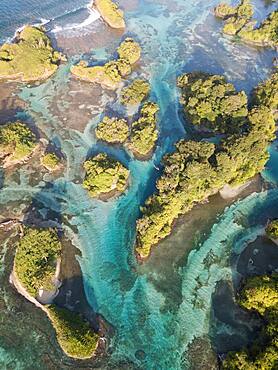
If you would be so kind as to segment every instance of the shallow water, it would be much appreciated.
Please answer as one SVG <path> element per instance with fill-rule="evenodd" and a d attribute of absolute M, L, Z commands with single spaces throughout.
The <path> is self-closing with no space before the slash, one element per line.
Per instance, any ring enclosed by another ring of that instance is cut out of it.
<path fill-rule="evenodd" d="M 4 178 L 4 185 L 0 192 L 2 215 L 33 201 L 41 212 L 41 217 L 49 217 L 49 209 L 57 215 L 63 214 L 65 227 L 70 234 L 74 230 L 74 243 L 82 252 L 79 262 L 82 270 L 87 298 L 93 309 L 114 326 L 115 334 L 110 342 L 108 359 L 104 359 L 100 367 L 122 369 L 124 363 L 135 369 L 192 369 L 189 349 L 194 338 L 210 338 L 213 346 L 220 352 L 219 337 L 224 333 L 230 340 L 231 349 L 249 342 L 252 331 L 242 323 L 225 322 L 225 318 L 215 320 L 214 299 L 215 290 L 221 282 L 236 286 L 240 277 L 236 271 L 237 256 L 248 241 L 253 240 L 259 235 L 268 217 L 275 216 L 278 202 L 278 193 L 275 189 L 252 195 L 224 210 L 226 204 L 218 198 L 189 216 L 191 222 L 185 217 L 173 235 L 155 249 L 150 259 L 143 265 L 137 265 L 133 253 L 135 223 L 145 198 L 153 192 L 162 156 L 171 149 L 177 140 L 187 134 L 181 119 L 175 79 L 183 71 L 200 70 L 213 73 L 222 73 L 239 88 L 248 92 L 270 73 L 274 52 L 241 45 L 221 36 L 221 22 L 216 21 L 211 11 L 219 0 L 198 1 L 194 0 L 159 1 L 147 0 L 129 2 L 127 17 L 127 32 L 141 43 L 143 50 L 142 62 L 129 79 L 141 74 L 152 81 L 152 98 L 160 104 L 159 145 L 152 159 L 147 162 L 136 161 L 125 150 L 97 144 L 92 130 L 105 110 L 121 111 L 113 93 L 99 94 L 93 86 L 71 80 L 69 73 L 70 65 L 80 58 L 84 52 L 87 59 L 103 60 L 113 54 L 123 34 L 106 30 L 99 18 L 93 22 L 85 1 L 66 1 L 48 0 L 39 5 L 33 1 L 14 1 L 1 1 L 0 8 L 4 15 L 0 23 L 0 33 L 2 40 L 12 36 L 17 28 L 28 22 L 38 22 L 42 18 L 49 21 L 46 26 L 61 48 L 65 47 L 71 57 L 67 65 L 62 66 L 54 77 L 39 86 L 24 86 L 18 96 L 27 104 L 26 112 L 17 115 L 35 123 L 39 130 L 62 150 L 68 164 L 60 179 L 44 174 L 38 174 L 28 165 Z M 79 183 L 82 179 L 81 164 L 87 156 L 98 151 L 104 151 L 113 155 L 127 165 L 131 172 L 131 183 L 127 192 L 118 199 L 106 203 L 90 199 Z M 65 360 L 57 366 L 61 354 L 52 342 L 49 349 L 45 347 L 46 333 L 38 346 L 37 329 L 33 326 L 34 336 L 28 335 L 28 345 L 20 346 L 18 352 L 11 348 L 7 334 L 0 341 L 0 366 L 13 369 L 52 368 L 49 362 L 40 360 L 40 355 L 46 351 L 56 366 L 78 368 Z M 276 143 L 270 148 L 271 158 L 263 177 L 275 187 L 278 181 Z M 256 4 L 256 14 L 260 19 L 275 6 L 266 7 L 258 0 Z M 78 44 L 78 55 L 75 43 L 82 38 L 95 40 L 98 47 Z M 21 330 L 26 332 L 32 324 L 27 319 Z M 11 315 L 7 315 L 10 325 L 13 325 Z M 5 302 L 5 313 L 10 311 Z M 125 7 L 126 1 L 118 2 Z M 75 27 L 83 23 L 84 27 Z M 34 358 L 38 359 L 34 367 Z"/>

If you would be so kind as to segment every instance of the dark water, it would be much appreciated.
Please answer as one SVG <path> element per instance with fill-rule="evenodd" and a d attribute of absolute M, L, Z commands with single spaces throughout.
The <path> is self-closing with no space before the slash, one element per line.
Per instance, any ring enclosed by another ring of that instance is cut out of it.
<path fill-rule="evenodd" d="M 229 314 L 223 314 L 226 307 L 230 307 L 233 291 L 241 276 L 236 269 L 239 256 L 246 245 L 259 236 L 268 217 L 277 215 L 278 195 L 276 184 L 278 180 L 276 143 L 270 148 L 271 159 L 264 174 L 265 180 L 271 182 L 272 190 L 253 194 L 232 205 L 215 196 L 209 204 L 198 208 L 184 218 L 172 236 L 155 248 L 151 257 L 145 264 L 138 266 L 133 255 L 136 219 L 139 214 L 139 207 L 153 190 L 161 158 L 178 139 L 187 135 L 179 114 L 178 92 L 175 86 L 176 76 L 183 71 L 201 70 L 207 72 L 223 74 L 240 89 L 248 92 L 271 73 L 274 51 L 258 49 L 235 43 L 221 35 L 221 23 L 214 19 L 212 9 L 219 1 L 178 0 L 174 1 L 159 0 L 123 1 L 118 2 L 126 9 L 127 32 L 141 43 L 143 50 L 142 64 L 133 73 L 130 79 L 140 75 L 151 80 L 153 97 L 160 106 L 159 128 L 160 134 L 158 149 L 149 162 L 137 162 L 126 151 L 98 145 L 92 131 L 105 109 L 121 110 L 115 95 L 70 78 L 69 68 L 84 52 L 87 59 L 103 60 L 112 54 L 123 35 L 107 29 L 88 9 L 86 1 L 18 1 L 1 1 L 0 35 L 3 40 L 12 36 L 17 28 L 28 22 L 45 22 L 50 35 L 60 48 L 67 51 L 70 56 L 68 64 L 61 66 L 55 76 L 39 86 L 23 86 L 17 97 L 26 103 L 26 109 L 16 115 L 31 122 L 64 153 L 67 165 L 63 175 L 58 178 L 37 171 L 36 163 L 25 165 L 13 173 L 6 173 L 0 193 L 1 215 L 19 213 L 33 201 L 42 218 L 63 214 L 66 233 L 83 254 L 79 259 L 82 271 L 87 298 L 93 309 L 114 326 L 116 335 L 110 339 L 109 356 L 96 366 L 105 369 L 196 369 L 199 354 L 208 359 L 207 367 L 213 368 L 215 364 L 212 347 L 219 352 L 237 348 L 251 339 L 257 324 L 246 325 L 246 316 L 234 305 Z M 28 369 L 87 368 L 86 364 L 74 364 L 63 356 L 56 344 L 54 333 L 46 319 L 29 304 L 16 296 L 9 286 L 7 278 L 11 263 L 4 244 L 1 273 L 0 367 L 7 369 Z M 100 150 L 113 154 L 130 168 L 132 181 L 128 191 L 119 199 L 106 203 L 90 199 L 80 184 L 82 163 L 88 154 Z M 276 6 L 267 7 L 263 1 L 254 1 L 257 19 L 261 19 Z M 223 310 L 218 310 L 219 302 L 223 302 Z"/>

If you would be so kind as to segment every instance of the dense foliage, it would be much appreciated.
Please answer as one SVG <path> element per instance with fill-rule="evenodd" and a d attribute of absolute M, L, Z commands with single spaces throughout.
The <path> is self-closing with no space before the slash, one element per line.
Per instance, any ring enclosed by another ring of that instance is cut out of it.
<path fill-rule="evenodd" d="M 83 184 L 84 188 L 88 190 L 91 196 L 95 197 L 99 196 L 104 195 L 111 192 L 123 192 L 127 186 L 129 175 L 129 171 L 119 162 L 109 157 L 106 154 L 102 153 L 93 157 L 85 162 L 84 166 L 86 174 Z"/>
<path fill-rule="evenodd" d="M 84 321 L 81 316 L 64 308 L 60 308 L 54 305 L 48 306 L 48 312 L 52 322 L 57 334 L 57 339 L 60 345 L 65 352 L 68 356 L 80 359 L 84 359 L 92 357 L 96 349 L 99 339 L 99 335 L 94 332 L 87 321 Z"/>
<path fill-rule="evenodd" d="M 142 157 L 150 155 L 153 151 L 158 137 L 158 132 L 156 128 L 157 119 L 156 118 L 157 113 L 159 110 L 158 104 L 151 102 L 146 102 L 141 109 L 139 119 L 132 124 L 130 140 L 129 147 L 133 152 L 135 156 Z"/>
<path fill-rule="evenodd" d="M 120 10 L 116 3 L 111 0 L 95 0 L 93 4 L 97 9 L 101 15 L 102 17 L 109 26 L 113 28 L 125 28 L 124 14 L 122 10 Z"/>
<path fill-rule="evenodd" d="M 241 112 L 238 116 L 238 109 L 228 109 L 222 124 L 226 125 L 229 121 L 229 128 L 218 145 L 203 141 L 190 141 L 182 140 L 176 144 L 176 149 L 174 153 L 166 155 L 164 159 L 164 172 L 156 184 L 157 192 L 148 199 L 142 210 L 143 215 L 137 222 L 137 236 L 136 251 L 143 257 L 148 256 L 152 245 L 156 244 L 170 233 L 173 222 L 178 216 L 187 212 L 198 202 L 203 201 L 227 184 L 234 186 L 241 185 L 261 171 L 269 157 L 267 149 L 269 142 L 275 138 L 275 120 L 269 107 L 262 105 L 251 107 L 249 111 L 245 113 L 246 106 L 239 104 L 239 111 L 244 110 L 245 120 Z M 206 93 L 200 94 L 200 86 L 207 86 L 203 77 L 196 83 L 199 105 L 203 99 L 207 99 Z M 184 75 L 179 80 L 179 87 L 188 89 L 187 83 L 191 81 L 191 76 Z M 211 111 L 216 112 L 219 106 L 219 97 L 214 100 L 210 96 L 210 102 L 212 102 Z M 208 82 L 208 92 L 213 85 L 212 81 L 219 81 L 219 75 L 214 78 L 207 76 Z M 233 91 L 232 97 L 237 96 L 232 85 L 228 90 Z M 184 102 L 187 113 L 189 99 Z M 200 117 L 198 111 L 194 117 L 197 121 Z M 220 121 L 217 129 L 221 129 Z"/>
<path fill-rule="evenodd" d="M 24 81 L 32 81 L 49 78 L 56 70 L 60 61 L 65 59 L 64 58 L 61 53 L 54 50 L 51 45 L 50 40 L 45 34 L 41 28 L 32 26 L 26 26 L 19 34 L 15 43 L 9 44 L 7 43 L 2 45 L 0 49 L 0 79 L 14 79 Z"/>
<path fill-rule="evenodd" d="M 86 62 L 84 61 L 79 62 L 77 65 L 71 67 L 71 73 L 77 77 L 84 80 L 95 83 L 99 83 L 104 87 L 111 89 L 117 89 L 122 78 L 130 74 L 132 70 L 131 66 L 140 58 L 141 53 L 141 49 L 138 43 L 130 38 L 126 38 L 121 44 L 118 49 L 119 58 L 108 62 L 103 66 L 88 66 Z"/>
<path fill-rule="evenodd" d="M 57 169 L 60 163 L 60 159 L 58 157 L 55 153 L 47 153 L 42 157 L 41 161 L 44 167 L 45 166 L 49 171 Z"/>
<path fill-rule="evenodd" d="M 120 58 L 125 60 L 129 62 L 131 65 L 135 63 L 140 59 L 141 55 L 141 49 L 140 45 L 131 38 L 126 38 L 120 45 L 117 50 L 118 53 Z"/>
<path fill-rule="evenodd" d="M 184 107 L 184 110 L 190 122 L 194 125 L 203 128 L 216 130 L 222 132 L 233 132 L 240 127 L 240 124 L 244 123 L 246 117 L 248 113 L 247 106 L 247 96 L 243 91 L 237 92 L 232 84 L 227 82 L 223 76 L 214 75 L 210 75 L 202 73 L 192 73 L 190 74 L 181 76 L 178 80 L 178 85 L 182 90 L 181 102 Z"/>
<path fill-rule="evenodd" d="M 278 220 L 274 220 L 268 224 L 266 229 L 266 233 L 269 237 L 274 239 L 278 239 Z"/>
<path fill-rule="evenodd" d="M 243 287 L 239 295 L 238 301 L 241 306 L 247 309 L 256 311 L 261 315 L 264 320 L 265 326 L 260 334 L 249 350 L 243 350 L 239 352 L 230 352 L 223 363 L 223 369 L 228 370 L 236 370 L 240 369 L 249 370 L 270 370 L 278 368 L 278 344 L 277 340 L 278 336 L 278 275 L 275 274 L 271 276 L 258 276 L 249 278 Z"/>
<path fill-rule="evenodd" d="M 22 159 L 30 154 L 36 145 L 36 138 L 32 131 L 25 124 L 21 122 L 17 121 L 17 122 L 10 123 L 0 126 L 0 158 L 4 158 L 9 155 L 9 159 L 16 160 Z"/>
<path fill-rule="evenodd" d="M 20 281 L 26 290 L 34 297 L 38 295 L 38 290 L 41 288 L 48 290 L 53 289 L 53 282 L 52 280 L 55 274 L 57 258 L 60 256 L 61 250 L 61 243 L 55 230 L 51 229 L 39 229 L 25 228 L 23 237 L 18 241 L 15 259 L 15 271 Z"/>
<path fill-rule="evenodd" d="M 254 104 L 259 105 L 263 105 L 269 107 L 273 113 L 276 119 L 278 118 L 278 72 L 274 72 L 271 77 L 264 82 L 258 85 L 254 92 Z"/>
<path fill-rule="evenodd" d="M 230 35 L 237 35 L 244 41 L 256 45 L 276 47 L 278 46 L 278 12 L 277 10 L 271 13 L 268 18 L 261 23 L 258 27 L 255 27 L 256 23 L 252 21 L 253 13 L 253 8 L 249 1 L 250 0 L 241 0 L 238 6 L 233 7 L 222 3 L 215 8 L 215 15 L 225 20 L 225 24 L 223 30 L 224 33 Z"/>
<path fill-rule="evenodd" d="M 105 142 L 112 143 L 124 143 L 127 139 L 129 135 L 129 127 L 127 121 L 124 119 L 120 119 L 115 117 L 111 118 L 107 117 L 104 117 L 103 119 L 98 125 L 96 129 L 96 137 L 100 140 L 107 141 Z"/>
<path fill-rule="evenodd" d="M 150 92 L 150 85 L 147 81 L 139 79 L 134 80 L 129 86 L 123 89 L 121 93 L 121 103 L 125 105 L 133 105 L 141 103 L 144 99 L 146 99 Z"/>

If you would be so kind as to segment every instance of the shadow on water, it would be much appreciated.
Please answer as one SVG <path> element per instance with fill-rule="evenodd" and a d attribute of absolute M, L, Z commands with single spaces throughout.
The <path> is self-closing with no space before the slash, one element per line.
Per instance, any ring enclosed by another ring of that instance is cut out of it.
<path fill-rule="evenodd" d="M 220 281 L 217 285 L 214 293 L 212 297 L 212 301 L 210 319 L 210 330 L 209 334 L 211 339 L 212 345 L 216 353 L 220 354 L 250 346 L 262 328 L 262 321 L 257 314 L 243 309 L 237 304 L 236 299 L 238 289 L 241 281 L 251 276 L 269 274 L 278 269 L 278 250 L 276 245 L 268 238 L 259 232 L 255 238 L 246 242 L 242 241 L 242 236 L 238 235 L 232 242 L 233 246 L 232 252 L 230 258 L 230 264 L 232 272 L 233 281 Z M 277 218 L 277 198 L 272 202 L 271 207 L 259 202 L 255 207 L 253 212 L 247 215 L 242 214 L 237 218 L 237 222 L 245 227 L 242 233 L 247 233 L 251 229 L 261 225 L 261 229 L 266 225 L 269 219 Z M 265 204 L 269 204 L 268 195 L 265 200 Z"/>

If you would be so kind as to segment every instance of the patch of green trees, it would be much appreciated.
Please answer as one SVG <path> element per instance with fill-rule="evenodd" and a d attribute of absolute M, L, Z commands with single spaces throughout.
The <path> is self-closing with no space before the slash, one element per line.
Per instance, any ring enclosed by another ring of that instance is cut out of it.
<path fill-rule="evenodd" d="M 71 67 L 71 73 L 80 79 L 99 84 L 106 88 L 114 90 L 118 88 L 122 78 L 130 74 L 132 70 L 132 65 L 140 59 L 141 53 L 141 48 L 139 44 L 131 38 L 126 38 L 120 45 L 118 49 L 118 57 L 116 60 L 108 61 L 105 65 L 101 66 L 88 66 L 86 62 L 84 61 L 79 62 L 77 65 Z"/>
<path fill-rule="evenodd" d="M 48 78 L 56 71 L 60 62 L 65 60 L 65 57 L 59 52 L 54 50 L 52 46 L 49 38 L 41 27 L 27 26 L 16 36 L 16 42 L 11 44 L 7 43 L 3 44 L 0 48 L 0 79 L 12 79 L 27 82 L 35 81 Z"/>
<path fill-rule="evenodd" d="M 93 331 L 88 321 L 84 320 L 80 315 L 67 309 L 59 307 L 55 305 L 51 305 L 47 307 L 47 308 L 51 321 L 56 331 L 58 343 L 67 355 L 74 358 L 83 359 L 91 358 L 93 355 L 97 347 L 99 339 L 99 335 Z"/>
<path fill-rule="evenodd" d="M 52 171 L 58 168 L 60 163 L 60 160 L 58 156 L 54 153 L 47 153 L 42 157 L 41 161 L 44 167 L 45 167 L 49 170 Z"/>
<path fill-rule="evenodd" d="M 147 81 L 140 79 L 135 79 L 129 86 L 125 88 L 121 91 L 121 103 L 125 105 L 132 105 L 139 104 L 145 99 L 146 99 L 150 92 L 150 85 Z"/>
<path fill-rule="evenodd" d="M 129 144 L 128 143 L 129 148 L 134 154 L 137 158 L 148 156 L 153 152 L 156 143 L 158 138 L 158 131 L 156 127 L 157 119 L 156 119 L 159 108 L 157 104 L 152 102 L 147 102 L 142 106 L 139 119 L 132 124 L 130 139 Z"/>
<path fill-rule="evenodd" d="M 254 12 L 249 0 L 241 0 L 238 6 L 230 6 L 224 3 L 220 3 L 215 9 L 215 15 L 221 18 L 226 22 L 223 28 L 223 32 L 228 35 L 235 35 L 245 42 L 256 45 L 263 46 L 278 47 L 278 35 L 277 31 L 278 25 L 278 11 L 276 10 L 271 13 L 257 28 L 256 25 L 257 22 L 252 20 Z"/>
<path fill-rule="evenodd" d="M 197 127 L 223 132 L 233 132 L 243 124 L 248 113 L 247 104 L 247 97 L 244 91 L 237 92 L 233 84 L 227 82 L 223 76 L 215 75 L 211 75 L 203 73 L 193 73 L 181 76 L 178 80 L 178 85 L 181 89 L 182 93 L 181 98 L 181 103 L 184 107 L 184 111 L 190 122 Z"/>
<path fill-rule="evenodd" d="M 151 247 L 170 234 L 174 220 L 191 209 L 197 203 L 203 201 L 218 191 L 226 184 L 234 187 L 243 184 L 257 174 L 262 171 L 269 157 L 267 149 L 269 144 L 275 137 L 275 120 L 270 106 L 253 104 L 246 112 L 246 101 L 244 97 L 244 104 L 220 104 L 219 100 L 225 99 L 225 90 L 233 93 L 227 98 L 238 96 L 232 85 L 225 89 L 226 82 L 218 76 L 213 77 L 207 75 L 195 80 L 196 74 L 192 83 L 191 74 L 182 76 L 178 81 L 179 86 L 182 90 L 182 100 L 186 114 L 193 117 L 196 121 L 204 119 L 204 112 L 200 115 L 198 110 L 191 111 L 190 99 L 195 99 L 194 93 L 198 96 L 195 101 L 199 104 L 209 99 L 211 104 L 209 112 L 216 112 L 215 117 L 225 117 L 217 124 L 216 129 L 226 133 L 218 145 L 204 141 L 182 140 L 176 144 L 175 152 L 164 157 L 164 170 L 156 185 L 157 190 L 155 194 L 148 198 L 142 210 L 142 216 L 137 222 L 137 232 L 136 251 L 142 257 L 148 257 Z M 214 91 L 214 81 L 220 81 L 223 93 L 213 99 Z M 212 116 L 205 115 L 205 123 L 211 126 Z M 224 114 L 219 107 L 225 107 Z M 224 129 L 221 128 L 221 121 L 223 122 Z"/>
<path fill-rule="evenodd" d="M 96 135 L 97 139 L 105 141 L 109 143 L 115 144 L 118 143 L 123 143 L 128 139 L 129 133 L 129 127 L 127 121 L 124 119 L 114 117 L 112 118 L 105 116 L 101 122 L 98 125 L 96 129 Z"/>
<path fill-rule="evenodd" d="M 119 162 L 114 159 L 103 153 L 101 153 L 85 161 L 84 166 L 86 173 L 85 178 L 83 182 L 83 187 L 88 190 L 92 197 L 99 197 L 111 193 L 117 193 L 122 192 L 126 189 L 128 182 L 129 174 L 129 170 L 123 165 Z"/>
<path fill-rule="evenodd" d="M 52 290 L 54 288 L 53 283 L 53 279 L 55 275 L 57 260 L 60 257 L 62 246 L 58 236 L 56 230 L 52 229 L 41 229 L 25 228 L 24 234 L 20 239 L 17 244 L 15 259 L 15 271 L 19 280 L 30 295 L 36 297 L 40 288 L 48 290 Z"/>
<path fill-rule="evenodd" d="M 268 237 L 269 235 L 269 237 L 274 239 L 278 239 L 278 220 L 274 220 L 268 224 L 266 228 L 266 233 Z"/>
<path fill-rule="evenodd" d="M 29 129 L 27 125 L 21 122 L 17 121 L 18 122 L 9 123 L 0 126 L 0 158 L 4 159 L 8 156 L 10 160 L 20 160 L 26 157 L 31 154 L 36 145 L 36 138 L 33 132 Z"/>
<path fill-rule="evenodd" d="M 223 369 L 228 370 L 236 370 L 240 369 L 249 370 L 273 370 L 277 368 L 278 364 L 278 284 L 278 274 L 274 274 L 270 276 L 257 276 L 247 279 L 239 293 L 238 298 L 238 303 L 245 309 L 256 312 L 261 316 L 264 326 L 257 338 L 249 349 L 244 349 L 238 352 L 230 352 L 223 362 Z"/>

